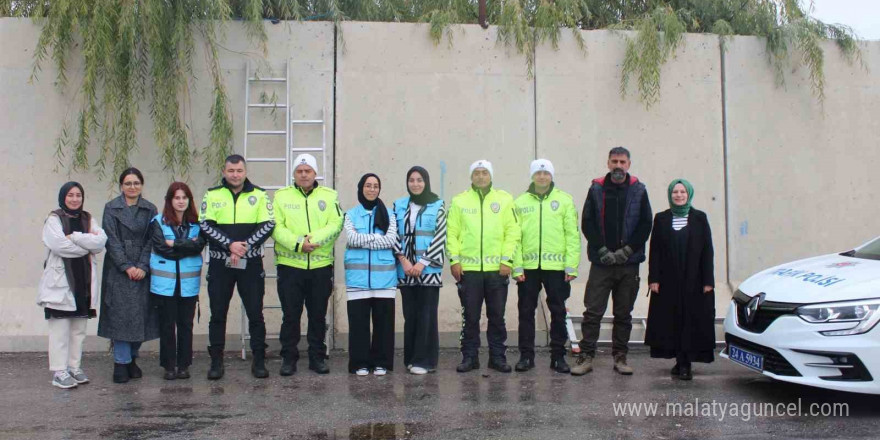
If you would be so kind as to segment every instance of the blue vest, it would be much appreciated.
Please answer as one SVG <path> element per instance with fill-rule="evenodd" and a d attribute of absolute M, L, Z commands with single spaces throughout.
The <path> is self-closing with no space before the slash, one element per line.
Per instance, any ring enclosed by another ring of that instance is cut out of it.
<path fill-rule="evenodd" d="M 436 226 L 436 221 L 439 210 L 443 205 L 443 200 L 438 200 L 425 206 L 416 214 L 417 218 L 415 227 L 414 236 L 405 236 L 405 214 L 410 204 L 410 196 L 404 196 L 394 202 L 394 209 L 398 224 L 398 233 L 400 237 L 400 248 L 405 250 L 407 242 L 414 239 L 414 247 L 417 263 L 419 258 L 426 253 L 435 234 Z M 424 274 L 436 274 L 442 272 L 442 268 L 428 266 L 421 272 Z M 402 266 L 398 265 L 398 277 L 402 279 L 405 277 Z"/>
<path fill-rule="evenodd" d="M 150 264 L 151 277 L 150 288 L 152 293 L 164 296 L 173 296 L 177 277 L 180 276 L 181 292 L 181 297 L 192 297 L 198 295 L 200 287 L 200 278 L 203 262 L 201 254 L 176 260 L 167 259 L 155 253 L 151 253 Z M 153 218 L 161 227 L 166 240 L 175 240 L 174 230 L 162 220 L 162 213 Z M 188 239 L 197 238 L 200 229 L 198 224 L 191 224 L 187 235 Z"/>
<path fill-rule="evenodd" d="M 370 289 L 386 289 L 396 287 L 397 283 L 395 258 L 392 249 L 373 250 L 365 249 L 353 249 L 347 248 L 345 252 L 344 263 L 347 287 Z M 367 211 L 362 205 L 358 205 L 346 213 L 357 233 L 364 234 L 381 233 L 381 230 L 375 230 L 373 210 Z M 389 209 L 389 219 L 392 213 Z"/>

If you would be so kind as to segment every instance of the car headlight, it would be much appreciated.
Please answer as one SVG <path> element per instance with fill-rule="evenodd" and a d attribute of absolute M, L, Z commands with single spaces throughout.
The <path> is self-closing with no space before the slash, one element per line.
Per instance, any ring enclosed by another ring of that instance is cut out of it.
<path fill-rule="evenodd" d="M 880 320 L 880 298 L 864 300 L 817 304 L 801 306 L 794 312 L 806 322 L 819 324 L 830 323 L 852 323 L 853 327 L 843 330 L 820 331 L 820 333 L 827 336 L 840 336 L 861 334 L 871 330 Z"/>

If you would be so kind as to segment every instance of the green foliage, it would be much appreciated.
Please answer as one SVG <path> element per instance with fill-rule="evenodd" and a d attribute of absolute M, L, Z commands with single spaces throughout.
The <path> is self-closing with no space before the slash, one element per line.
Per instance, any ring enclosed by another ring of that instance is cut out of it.
<path fill-rule="evenodd" d="M 765 38 L 768 60 L 775 72 L 777 83 L 784 86 L 786 67 L 791 62 L 802 64 L 809 69 L 812 90 L 820 104 L 824 103 L 824 52 L 820 43 L 829 39 L 836 41 L 839 48 L 849 62 L 861 61 L 861 54 L 854 33 L 846 26 L 825 24 L 808 16 L 811 5 L 806 6 L 799 0 L 665 0 L 667 1 L 628 2 L 617 10 L 620 22 L 609 24 L 609 28 L 635 30 L 636 37 L 628 39 L 621 84 L 621 95 L 625 97 L 630 78 L 635 74 L 638 78 L 639 99 L 649 107 L 659 100 L 660 70 L 677 46 L 682 32 L 718 34 L 721 51 L 725 51 L 731 35 L 753 35 Z M 607 25 L 614 14 L 606 7 L 601 13 L 602 21 L 595 23 Z M 649 4 L 659 5 L 652 10 L 641 10 Z M 790 47 L 797 51 L 797 57 L 791 58 Z M 603 1 L 606 6 L 617 2 Z"/>
<path fill-rule="evenodd" d="M 344 51 L 341 21 L 428 22 L 430 39 L 437 45 L 444 39 L 452 46 L 455 25 L 479 23 L 479 0 L 0 0 L 0 16 L 34 17 L 43 27 L 36 49 L 32 79 L 36 79 L 44 62 L 52 61 L 58 69 L 57 83 L 63 90 L 68 84 L 68 63 L 72 48 L 80 41 L 84 70 L 78 93 L 82 103 L 74 125 L 65 120 L 56 144 L 56 158 L 70 161 L 75 170 L 85 170 L 94 166 L 100 173 L 117 172 L 128 165 L 130 153 L 136 149 L 136 117 L 143 102 L 149 105 L 155 143 L 162 153 L 163 166 L 173 174 L 186 175 L 199 154 L 207 169 L 216 171 L 232 148 L 233 129 L 230 105 L 218 59 L 218 41 L 228 20 L 243 20 L 249 38 L 266 52 L 265 20 L 320 20 L 333 22 Z M 833 39 L 848 62 L 863 64 L 858 41 L 850 27 L 822 23 L 810 17 L 811 5 L 799 0 L 486 0 L 487 23 L 498 26 L 498 42 L 525 55 L 528 74 L 533 76 L 536 48 L 546 42 L 557 50 L 562 30 L 569 28 L 581 52 L 587 53 L 581 30 L 598 29 L 626 30 L 635 32 L 622 34 L 627 40 L 620 87 L 623 98 L 633 83 L 640 99 L 648 108 L 659 100 L 662 67 L 676 53 L 685 32 L 718 34 L 720 50 L 725 51 L 732 35 L 755 35 L 765 39 L 767 57 L 779 84 L 783 86 L 788 65 L 794 63 L 808 67 L 812 90 L 820 103 L 824 102 L 824 41 Z M 197 35 L 204 44 L 213 90 L 209 142 L 199 150 L 189 144 L 191 109 L 187 106 Z M 90 163 L 89 147 L 97 145 L 99 153 Z"/>

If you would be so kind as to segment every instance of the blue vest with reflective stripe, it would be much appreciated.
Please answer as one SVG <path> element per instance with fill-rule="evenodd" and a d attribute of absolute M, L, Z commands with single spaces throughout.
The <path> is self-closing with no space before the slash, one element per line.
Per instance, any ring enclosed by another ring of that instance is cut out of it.
<path fill-rule="evenodd" d="M 344 261 L 346 280 L 346 287 L 369 289 L 384 289 L 396 287 L 397 281 L 396 264 L 392 249 L 373 250 L 365 249 L 351 249 L 347 248 L 345 252 Z M 368 211 L 360 204 L 346 213 L 356 231 L 361 234 L 381 233 L 381 230 L 375 230 L 373 210 Z M 389 209 L 389 219 L 392 213 Z"/>
<path fill-rule="evenodd" d="M 416 261 L 426 253 L 434 236 L 436 228 L 436 221 L 439 210 L 443 203 L 442 199 L 429 204 L 416 213 L 417 217 L 414 234 L 415 236 L 414 245 Z M 401 250 L 405 247 L 405 239 L 411 239 L 414 237 L 405 237 L 404 233 L 406 224 L 405 221 L 405 214 L 410 204 L 410 197 L 406 196 L 399 199 L 394 202 L 394 209 L 398 224 L 398 233 L 400 237 Z M 433 274 L 442 272 L 442 268 L 428 266 L 421 272 L 424 274 Z M 398 265 L 398 278 L 405 278 L 402 266 Z"/>
<path fill-rule="evenodd" d="M 175 284 L 178 274 L 178 261 L 182 297 L 190 297 L 197 296 L 199 292 L 202 266 L 203 262 L 201 254 L 183 258 L 179 260 L 171 260 L 151 252 L 150 265 L 151 275 L 150 288 L 152 293 L 164 296 L 174 296 Z M 161 227 L 166 240 L 175 240 L 176 237 L 172 228 L 164 223 L 161 213 L 153 218 Z M 198 224 L 191 224 L 186 239 L 197 238 L 200 229 Z"/>

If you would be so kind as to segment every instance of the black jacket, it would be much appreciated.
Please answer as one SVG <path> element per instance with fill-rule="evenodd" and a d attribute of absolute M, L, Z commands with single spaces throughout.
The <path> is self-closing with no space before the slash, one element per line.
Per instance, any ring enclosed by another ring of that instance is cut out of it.
<path fill-rule="evenodd" d="M 588 241 L 588 258 L 592 264 L 601 264 L 598 251 L 603 247 L 607 247 L 612 252 L 629 245 L 633 252 L 626 264 L 638 264 L 645 260 L 644 248 L 650 234 L 652 225 L 652 212 L 645 185 L 635 177 L 628 175 L 624 183 L 619 185 L 611 182 L 610 173 L 603 177 L 594 179 L 585 201 L 582 218 L 582 230 Z"/>

